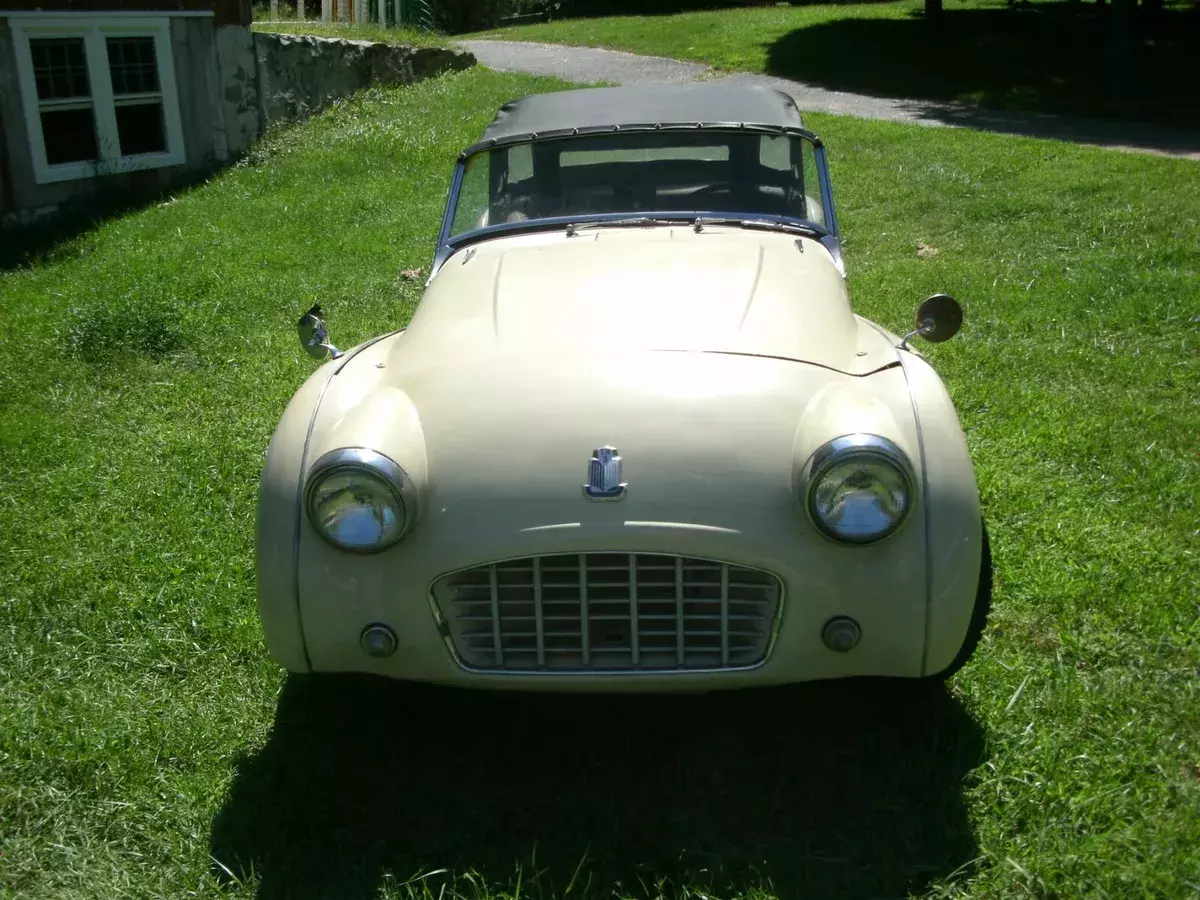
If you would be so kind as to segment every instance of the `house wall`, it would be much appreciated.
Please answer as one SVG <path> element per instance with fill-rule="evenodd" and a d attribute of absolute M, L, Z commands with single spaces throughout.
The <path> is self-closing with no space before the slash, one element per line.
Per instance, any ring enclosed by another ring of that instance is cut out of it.
<path fill-rule="evenodd" d="M 211 12 L 213 22 L 217 25 L 233 24 L 250 25 L 252 15 L 252 0 L 3 0 L 3 11 L 50 12 L 70 11 L 95 15 L 113 11 L 144 12 L 151 14 L 158 12 Z"/>
<path fill-rule="evenodd" d="M 263 126 L 259 97 L 257 65 L 253 35 L 247 27 L 231 25 L 215 29 L 215 42 L 219 82 L 217 96 L 229 153 L 235 157 L 245 151 L 261 132 Z"/>
<path fill-rule="evenodd" d="M 0 18 L 0 112 L 7 163 L 2 174 L 5 190 L 0 191 L 0 225 L 22 224 L 38 220 L 72 204 L 101 204 L 133 196 L 152 197 L 216 168 L 231 158 L 219 97 L 219 79 L 212 17 L 180 17 L 171 19 L 170 30 L 173 64 L 184 137 L 185 164 L 116 174 L 110 173 L 91 178 L 38 184 L 35 179 L 26 124 L 21 105 L 11 28 L 7 19 Z"/>
<path fill-rule="evenodd" d="M 187 162 L 185 168 L 192 171 L 212 167 L 229 160 L 230 154 L 220 98 L 220 81 L 215 32 L 225 29 L 213 27 L 212 20 L 195 18 L 176 18 L 171 22 L 171 41 Z"/>
<path fill-rule="evenodd" d="M 273 123 L 301 119 L 370 84 L 409 84 L 443 72 L 467 68 L 476 62 L 470 53 L 433 48 L 417 48 L 315 37 L 251 32 L 245 24 L 215 24 L 215 17 L 180 16 L 171 18 L 170 36 L 185 154 L 183 165 L 44 184 L 36 184 L 21 103 L 11 29 L 0 12 L 0 186 L 0 226 L 29 222 L 72 204 L 91 204 L 132 197 L 151 197 L 201 177 L 237 158 Z M 56 0 L 74 9 L 86 6 L 83 0 Z M 243 0 L 217 0 L 232 9 Z M 136 0 L 150 5 L 161 0 Z M 188 3 L 194 0 L 169 0 L 173 3 Z"/>

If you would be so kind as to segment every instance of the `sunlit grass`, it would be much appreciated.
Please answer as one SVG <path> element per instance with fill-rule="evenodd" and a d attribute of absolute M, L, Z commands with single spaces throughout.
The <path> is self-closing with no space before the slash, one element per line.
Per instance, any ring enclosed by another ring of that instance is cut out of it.
<path fill-rule="evenodd" d="M 453 39 L 440 33 L 411 27 L 397 28 L 391 27 L 387 28 L 368 23 L 343 23 L 316 21 L 284 20 L 276 21 L 260 20 L 254 22 L 252 29 L 256 31 L 324 37 L 416 46 L 453 46 Z"/>
<path fill-rule="evenodd" d="M 348 897 L 1191 897 L 1200 871 L 1200 509 L 1197 284 L 1200 279 L 1200 183 L 1191 164 L 976 133 L 812 115 L 830 150 L 854 299 L 860 312 L 900 331 L 923 295 L 946 289 L 964 301 L 968 325 L 952 343 L 926 349 L 956 400 L 978 470 L 998 574 L 993 622 L 976 658 L 947 692 L 916 696 L 875 686 L 818 687 L 710 698 L 518 698 L 336 680 L 324 685 L 285 677 L 265 656 L 254 600 L 252 547 L 256 480 L 268 438 L 288 398 L 313 367 L 295 342 L 295 317 L 319 299 L 338 345 L 351 345 L 407 321 L 421 287 L 399 273 L 428 265 L 453 161 L 506 99 L 561 84 L 476 70 L 362 97 L 264 141 L 245 163 L 174 199 L 108 223 L 32 265 L 0 274 L 0 698 L 0 896 L 34 898 L 235 896 Z"/>

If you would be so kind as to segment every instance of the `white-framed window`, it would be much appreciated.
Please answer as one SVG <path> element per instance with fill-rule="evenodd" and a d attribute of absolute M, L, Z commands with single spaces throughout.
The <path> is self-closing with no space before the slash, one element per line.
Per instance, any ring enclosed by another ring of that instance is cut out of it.
<path fill-rule="evenodd" d="M 56 15 L 58 16 L 10 18 L 23 108 L 36 182 L 44 183 L 83 178 L 99 175 L 182 164 L 185 156 L 170 41 L 169 17 Z"/>

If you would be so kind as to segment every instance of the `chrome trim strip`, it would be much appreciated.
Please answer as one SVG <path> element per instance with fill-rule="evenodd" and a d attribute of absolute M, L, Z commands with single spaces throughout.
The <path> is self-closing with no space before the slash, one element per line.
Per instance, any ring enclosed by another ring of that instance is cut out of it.
<path fill-rule="evenodd" d="M 541 556 L 534 556 L 532 560 L 535 629 L 536 639 L 537 661 L 539 666 L 543 666 L 545 661 L 544 623 L 543 604 L 543 591 L 541 571 Z"/>
<path fill-rule="evenodd" d="M 727 563 L 722 563 L 720 570 L 721 583 L 720 588 L 720 619 L 722 667 L 728 666 L 729 660 L 729 567 Z"/>
<path fill-rule="evenodd" d="M 718 526 L 681 522 L 676 522 L 641 520 L 625 520 L 621 527 L 634 528 L 651 528 L 687 530 L 734 535 L 740 534 L 740 530 Z"/>
<path fill-rule="evenodd" d="M 676 626 L 677 662 L 682 667 L 685 657 L 684 610 L 684 590 L 683 557 L 677 556 L 675 560 Z"/>
<path fill-rule="evenodd" d="M 484 677 L 495 677 L 499 682 L 511 676 L 536 676 L 542 678 L 564 677 L 573 679 L 583 677 L 638 678 L 646 676 L 671 676 L 686 677 L 750 672 L 762 668 L 768 659 L 750 665 L 738 666 L 679 669 L 675 668 L 665 669 L 561 669 L 548 670 L 528 669 L 507 669 L 501 670 L 476 668 L 464 663 L 459 656 L 450 639 L 446 637 L 445 641 L 452 658 L 462 671 L 472 675 Z"/>
<path fill-rule="evenodd" d="M 494 655 L 497 666 L 503 665 L 503 651 L 501 637 L 501 624 L 499 604 L 498 573 L 496 565 L 490 565 L 489 570 L 490 603 L 492 614 L 492 623 L 494 647 Z"/>

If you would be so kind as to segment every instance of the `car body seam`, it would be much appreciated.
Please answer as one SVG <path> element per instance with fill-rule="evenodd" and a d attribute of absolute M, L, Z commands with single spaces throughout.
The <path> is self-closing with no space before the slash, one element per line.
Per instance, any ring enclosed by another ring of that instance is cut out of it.
<path fill-rule="evenodd" d="M 746 303 L 738 323 L 737 331 L 740 333 L 754 303 L 754 299 L 757 292 L 763 269 L 765 260 L 765 249 L 760 243 L 757 248 L 757 256 L 755 272 Z"/>
<path fill-rule="evenodd" d="M 680 348 L 651 348 L 646 352 L 659 353 L 693 353 L 721 355 L 757 359 L 767 359 L 807 365 L 831 371 L 848 377 L 861 378 L 867 377 L 883 371 L 901 366 L 899 359 L 895 359 L 883 365 L 862 373 L 849 372 L 836 367 L 813 361 L 792 357 L 768 354 L 760 354 L 729 350 L 700 350 Z"/>

